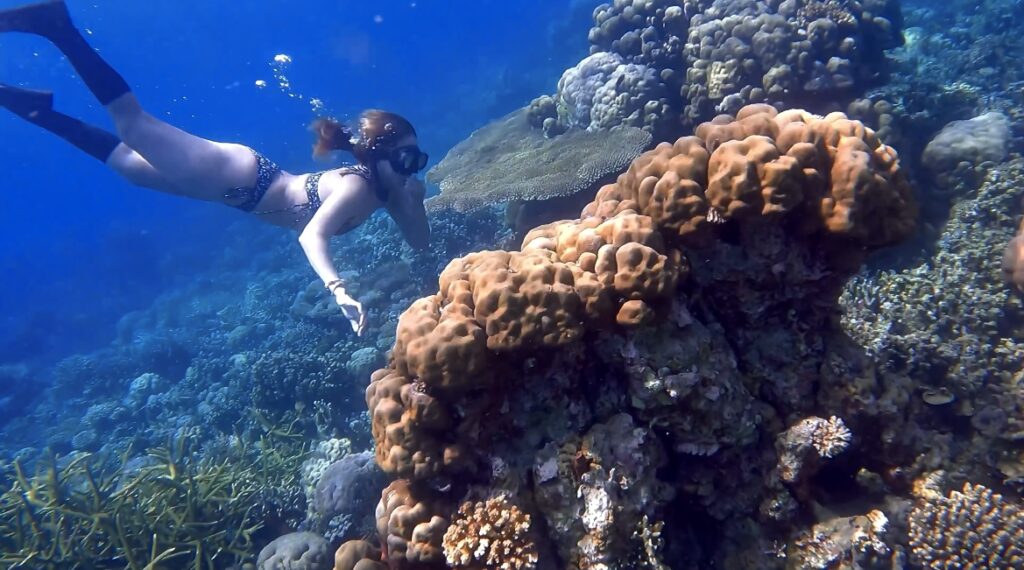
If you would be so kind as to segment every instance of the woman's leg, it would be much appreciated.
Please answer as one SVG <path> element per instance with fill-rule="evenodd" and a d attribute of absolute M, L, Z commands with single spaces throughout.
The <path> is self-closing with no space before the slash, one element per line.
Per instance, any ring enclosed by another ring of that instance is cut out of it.
<path fill-rule="evenodd" d="M 180 193 L 171 181 L 165 177 L 137 153 L 124 144 L 117 136 L 103 129 L 90 125 L 52 109 L 52 93 L 22 89 L 0 84 L 0 107 L 6 108 L 23 119 L 60 137 L 82 151 L 108 166 L 130 182 L 136 185 L 176 194 Z"/>
<path fill-rule="evenodd" d="M 227 189 L 251 186 L 256 180 L 257 163 L 252 151 L 244 145 L 211 141 L 188 133 L 156 118 L 145 111 L 132 93 L 128 92 L 107 105 L 107 109 L 114 121 L 118 134 L 125 143 L 165 176 L 196 197 L 207 199 L 218 199 Z"/>
<path fill-rule="evenodd" d="M 233 187 L 248 186 L 255 182 L 257 166 L 251 151 L 243 145 L 214 142 L 190 134 L 166 123 L 145 112 L 122 77 L 94 51 L 72 22 L 63 1 L 50 1 L 0 12 L 0 32 L 11 31 L 35 34 L 49 39 L 65 56 L 100 103 L 106 107 L 113 119 L 118 133 L 126 145 L 136 152 L 164 178 L 189 196 L 204 199 L 218 199 L 223 191 Z"/>

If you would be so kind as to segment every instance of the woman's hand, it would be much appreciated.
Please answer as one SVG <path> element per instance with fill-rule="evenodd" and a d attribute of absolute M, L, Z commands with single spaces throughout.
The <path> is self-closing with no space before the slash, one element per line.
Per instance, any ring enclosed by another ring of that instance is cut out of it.
<path fill-rule="evenodd" d="M 404 189 L 408 196 L 415 202 L 423 203 L 422 202 L 424 198 L 426 189 L 424 183 L 419 179 L 414 176 L 410 176 L 405 182 Z"/>
<path fill-rule="evenodd" d="M 347 294 L 343 287 L 338 286 L 334 290 L 335 300 L 340 307 L 344 316 L 348 319 L 354 332 L 360 337 L 364 331 L 366 324 L 366 316 L 361 304 Z"/>

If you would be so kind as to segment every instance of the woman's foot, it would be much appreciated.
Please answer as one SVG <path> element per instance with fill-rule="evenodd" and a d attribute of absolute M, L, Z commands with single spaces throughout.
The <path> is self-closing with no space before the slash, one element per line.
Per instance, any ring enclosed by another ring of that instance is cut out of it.
<path fill-rule="evenodd" d="M 53 109 L 53 93 L 46 91 L 40 91 L 21 88 L 0 83 L 0 107 L 7 108 L 16 113 L 23 114 Z"/>
<path fill-rule="evenodd" d="M 4 10 L 0 10 L 0 32 L 18 32 L 34 34 L 49 37 L 54 33 L 72 26 L 70 16 L 63 0 L 52 0 Z"/>

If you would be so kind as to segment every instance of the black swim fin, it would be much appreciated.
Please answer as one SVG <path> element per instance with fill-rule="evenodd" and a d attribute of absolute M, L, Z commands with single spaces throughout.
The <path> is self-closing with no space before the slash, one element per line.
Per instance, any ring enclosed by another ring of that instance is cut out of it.
<path fill-rule="evenodd" d="M 103 129 L 88 124 L 53 109 L 53 94 L 49 92 L 24 89 L 0 83 L 0 105 L 27 121 L 53 133 L 99 161 L 105 163 L 121 141 L 117 136 Z"/>
<path fill-rule="evenodd" d="M 55 0 L 36 3 L 8 9 L 0 11 L 0 32 L 18 32 L 35 34 L 50 38 L 53 34 L 72 27 L 70 16 L 67 8 L 63 0 Z"/>
<path fill-rule="evenodd" d="M 24 114 L 52 109 L 53 105 L 53 96 L 52 92 L 26 89 L 0 83 L 0 106 L 8 109 L 20 115 Z"/>
<path fill-rule="evenodd" d="M 39 35 L 50 40 L 65 56 L 100 103 L 105 106 L 131 90 L 124 80 L 89 44 L 72 22 L 67 7 L 63 1 L 48 1 L 0 11 L 0 32 L 21 32 Z"/>

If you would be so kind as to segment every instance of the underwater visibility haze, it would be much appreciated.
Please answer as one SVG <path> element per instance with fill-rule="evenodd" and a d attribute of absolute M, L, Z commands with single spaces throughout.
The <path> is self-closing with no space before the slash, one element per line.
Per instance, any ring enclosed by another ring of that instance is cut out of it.
<path fill-rule="evenodd" d="M 0 569 L 394 570 L 441 569 L 575 570 L 1024 568 L 1024 25 L 1020 0 L 585 0 L 148 2 L 0 0 L 0 270 Z"/>

